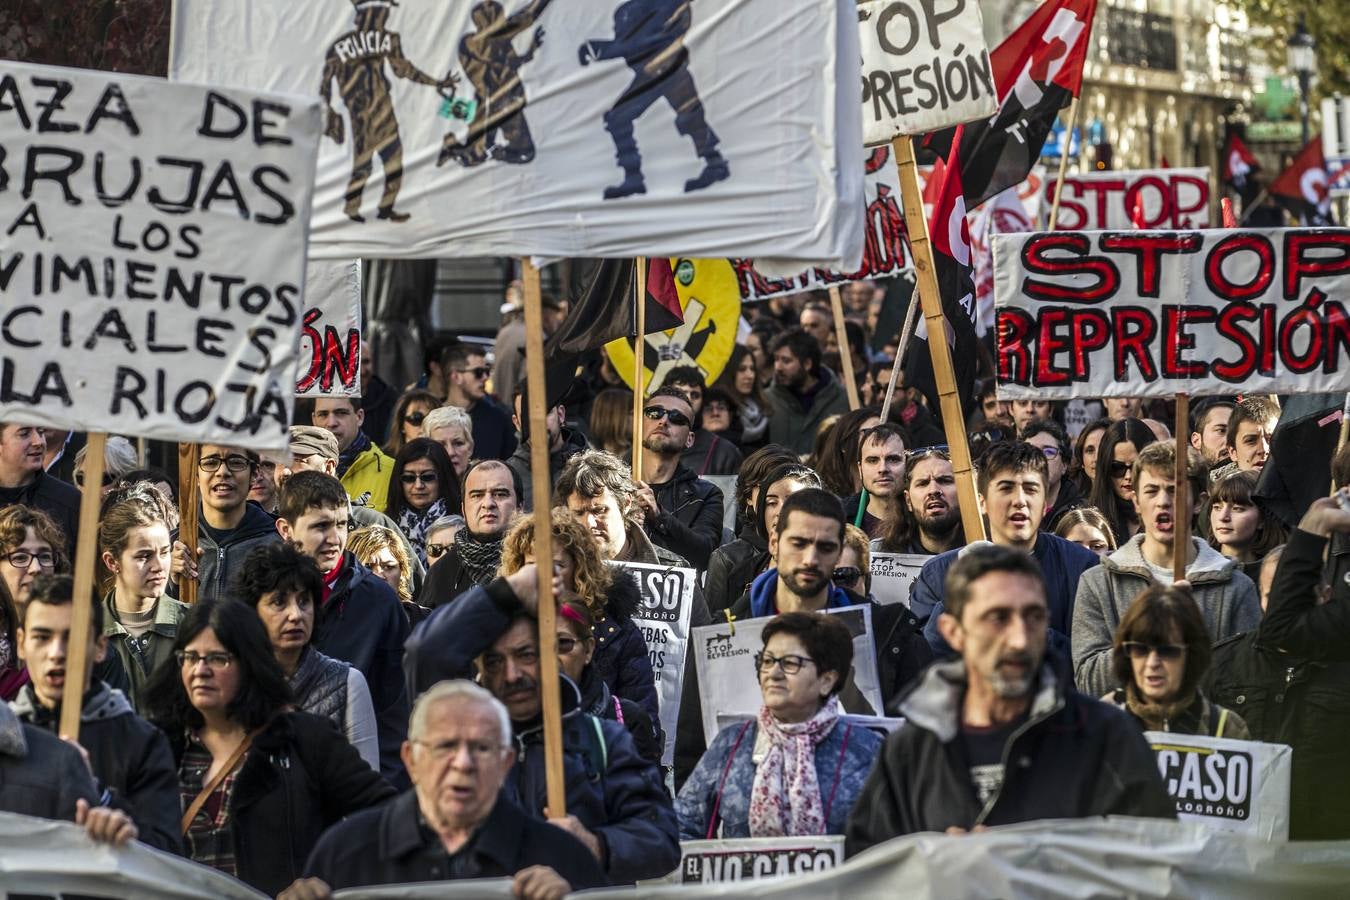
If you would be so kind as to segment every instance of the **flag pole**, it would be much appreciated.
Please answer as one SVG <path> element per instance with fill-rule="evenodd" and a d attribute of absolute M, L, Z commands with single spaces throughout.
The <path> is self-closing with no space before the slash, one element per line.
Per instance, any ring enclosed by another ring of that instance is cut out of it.
<path fill-rule="evenodd" d="M 180 521 L 177 538 L 186 546 L 188 558 L 194 566 L 197 560 L 198 540 L 198 483 L 197 472 L 200 454 L 200 445 L 195 443 L 178 443 L 179 472 L 178 476 Z M 196 603 L 198 588 L 197 580 L 184 573 L 179 577 L 178 592 L 180 601 L 187 604 Z"/>
<path fill-rule="evenodd" d="M 846 326 L 840 290 L 837 285 L 829 287 L 829 293 L 833 314 L 836 340 L 840 349 L 841 365 L 851 411 L 858 409 L 860 404 L 856 379 L 852 364 L 851 349 L 847 339 Z"/>
<path fill-rule="evenodd" d="M 1257 195 L 1250 205 L 1244 203 L 1243 209 L 1243 213 L 1239 221 L 1239 226 L 1246 224 L 1247 220 L 1253 212 L 1257 210 L 1268 194 L 1268 188 L 1263 188 Z"/>
<path fill-rule="evenodd" d="M 1173 572 L 1174 580 L 1184 580 L 1190 541 L 1189 485 L 1188 481 L 1189 465 L 1189 396 L 1185 392 L 1176 394 L 1174 427 L 1175 450 L 1175 477 Z"/>
<path fill-rule="evenodd" d="M 967 542 L 985 539 L 984 525 L 978 502 L 970 453 L 950 352 L 946 338 L 946 324 L 919 183 L 912 137 L 904 135 L 895 138 L 892 144 L 899 171 L 905 221 L 918 278 L 917 286 L 929 337 L 928 341 L 939 398 L 941 412 L 956 482 L 964 532 Z"/>
<path fill-rule="evenodd" d="M 1333 457 L 1340 452 L 1350 438 L 1350 392 L 1348 392 L 1343 403 L 1342 416 L 1336 450 Z M 1331 488 L 1333 495 L 1340 488 L 1346 486 L 1336 484 L 1333 477 Z"/>
<path fill-rule="evenodd" d="M 888 417 L 898 379 L 898 373 L 903 365 L 909 341 L 914 331 L 914 325 L 919 304 L 912 293 L 910 302 L 902 325 L 893 366 L 882 408 L 881 417 L 883 422 L 889 421 Z"/>
<path fill-rule="evenodd" d="M 562 742 L 559 661 L 556 649 L 556 609 L 553 591 L 553 536 L 551 518 L 551 483 L 547 434 L 547 387 L 545 375 L 540 277 L 538 269 L 527 259 L 521 259 L 525 314 L 528 411 L 530 435 L 531 473 L 534 503 L 534 550 L 538 573 L 538 640 L 543 718 L 546 789 L 549 818 L 563 818 L 566 814 Z"/>
<path fill-rule="evenodd" d="M 1079 98 L 1075 95 L 1071 101 L 1069 116 L 1069 124 L 1065 134 L 1065 142 L 1061 154 L 1061 158 L 1048 226 L 1048 230 L 1053 231 L 1057 228 L 1057 220 L 1064 180 L 1066 176 L 1069 153 L 1072 142 L 1073 132 L 1077 125 L 1077 119 L 1079 107 Z M 1080 140 L 1080 153 L 1082 145 Z"/>
<path fill-rule="evenodd" d="M 94 574 L 102 484 L 105 468 L 106 432 L 92 432 L 88 436 L 84 462 L 84 479 L 78 516 L 78 536 L 75 556 L 71 629 L 67 644 L 67 667 L 60 714 L 60 736 L 78 742 L 89 654 L 94 596 Z"/>
<path fill-rule="evenodd" d="M 645 373 L 645 329 L 646 323 L 645 302 L 647 275 L 645 258 L 639 258 L 635 260 L 636 318 L 636 338 L 633 345 L 634 359 L 632 433 L 631 443 L 632 451 L 632 477 L 635 482 L 642 480 L 642 413 L 645 403 L 644 377 Z"/>

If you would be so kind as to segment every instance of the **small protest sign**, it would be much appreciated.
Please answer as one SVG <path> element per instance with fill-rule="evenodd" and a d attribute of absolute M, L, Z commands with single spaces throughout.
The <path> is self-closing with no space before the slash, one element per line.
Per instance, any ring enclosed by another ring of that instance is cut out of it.
<path fill-rule="evenodd" d="M 876 602 L 884 604 L 902 603 L 908 608 L 910 591 L 924 564 L 933 557 L 929 555 L 874 552 L 870 554 L 871 593 Z"/>
<path fill-rule="evenodd" d="M 1077 173 L 1066 174 L 1060 200 L 1056 229 L 1074 231 L 1141 228 L 1174 230 L 1209 227 L 1210 191 L 1210 170 L 1206 167 L 1181 169 L 1132 170 Z M 1042 207 L 1047 217 L 1054 200 L 1057 179 L 1052 177 L 1043 185 L 1044 201 Z"/>
<path fill-rule="evenodd" d="M 1345 298 L 1350 291 L 1350 229 L 1229 229 L 1206 231 L 1103 231 L 995 235 L 994 240 L 998 347 L 997 370 L 1000 398 L 1060 399 L 1117 396 L 1170 397 L 1176 394 L 1295 393 L 1309 390 L 1350 391 L 1350 315 Z"/>
<path fill-rule="evenodd" d="M 170 441 L 213 442 L 264 449 L 286 448 L 297 379 L 298 339 L 305 283 L 306 243 L 319 123 L 316 99 L 164 82 L 158 79 L 28 64 L 0 63 L 0 191 L 0 288 L 7 300 L 0 335 L 0 419 L 72 430 L 129 434 Z"/>
<path fill-rule="evenodd" d="M 324 396 L 347 397 L 360 395 L 360 346 L 362 338 L 362 289 L 360 261 L 330 262 L 311 260 L 306 269 L 305 311 L 302 320 L 300 347 L 300 368 L 296 391 L 297 396 L 319 397 Z"/>
<path fill-rule="evenodd" d="M 1292 765 L 1292 748 L 1287 745 L 1161 732 L 1145 732 L 1155 753 L 1160 773 L 1180 819 L 1198 822 L 1219 830 L 1244 833 L 1267 840 L 1287 840 L 1290 814 L 1289 793 Z"/>
<path fill-rule="evenodd" d="M 694 628 L 691 638 L 698 678 L 705 736 L 709 745 L 719 730 L 719 717 L 751 717 L 758 714 L 763 701 L 753 662 L 754 657 L 763 647 L 762 630 L 772 617 L 762 617 Z M 877 716 L 884 710 L 872 635 L 871 608 L 868 604 L 825 610 L 840 617 L 854 636 L 853 668 L 839 696 L 845 712 L 870 716 Z"/>
<path fill-rule="evenodd" d="M 758 879 L 814 873 L 834 868 L 843 862 L 843 835 L 814 835 L 807 837 L 778 837 L 681 841 L 681 866 L 669 880 L 684 884 L 722 884 Z"/>
<path fill-rule="evenodd" d="M 638 583 L 641 599 L 641 611 L 633 617 L 646 642 L 652 667 L 656 677 L 661 724 L 665 738 L 662 761 L 666 766 L 672 763 L 681 691 L 689 637 L 689 624 L 697 575 L 693 569 L 633 563 L 614 563 L 617 577 L 632 577 Z"/>
<path fill-rule="evenodd" d="M 857 4 L 862 55 L 863 142 L 867 147 L 887 143 L 899 135 L 917 135 L 993 115 L 999 107 L 979 6 L 976 0 L 863 0 Z"/>

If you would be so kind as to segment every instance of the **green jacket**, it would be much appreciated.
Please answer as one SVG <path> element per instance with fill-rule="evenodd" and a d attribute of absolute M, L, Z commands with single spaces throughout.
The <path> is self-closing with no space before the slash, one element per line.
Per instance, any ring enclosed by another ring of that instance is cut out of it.
<path fill-rule="evenodd" d="M 389 484 L 394 465 L 394 460 L 373 443 L 368 449 L 357 456 L 340 481 L 355 505 L 368 507 L 383 512 L 387 507 Z"/>
<path fill-rule="evenodd" d="M 139 714 L 141 712 L 144 687 L 153 670 L 171 658 L 178 625 L 188 609 L 186 605 L 167 596 L 161 596 L 156 604 L 154 621 L 150 629 L 144 636 L 144 650 L 140 654 L 132 647 L 130 634 L 120 622 L 114 600 L 114 592 L 110 591 L 105 598 L 104 635 L 108 637 L 110 645 L 117 653 L 130 685 L 128 697 Z"/>
<path fill-rule="evenodd" d="M 769 441 L 786 447 L 801 456 L 812 451 L 818 428 L 825 419 L 850 410 L 845 387 L 829 369 L 820 368 L 820 382 L 808 399 L 808 406 L 803 406 L 802 398 L 785 387 L 774 383 L 767 392 L 767 400 L 770 408 Z"/>

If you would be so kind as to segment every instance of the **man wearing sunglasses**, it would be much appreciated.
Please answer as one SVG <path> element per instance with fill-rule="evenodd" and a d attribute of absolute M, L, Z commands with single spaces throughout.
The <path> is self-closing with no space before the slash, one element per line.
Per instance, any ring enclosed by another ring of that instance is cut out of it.
<path fill-rule="evenodd" d="M 487 386 L 492 370 L 483 351 L 474 345 L 455 343 L 446 348 L 442 355 L 442 367 L 446 377 L 446 404 L 464 409 L 472 420 L 475 455 L 479 458 L 505 460 L 510 458 L 515 451 L 517 443 L 510 413 L 488 393 Z"/>
<path fill-rule="evenodd" d="M 683 452 L 693 444 L 693 408 L 685 393 L 675 387 L 662 387 L 651 396 L 643 410 L 642 466 L 643 480 L 638 483 L 637 501 L 644 514 L 647 534 L 654 542 L 685 558 L 697 569 L 706 569 L 712 551 L 721 544 L 724 502 L 720 489 L 697 476 L 681 462 Z"/>
<path fill-rule="evenodd" d="M 261 506 L 248 500 L 253 477 L 261 461 L 255 451 L 215 444 L 203 444 L 200 448 L 197 475 L 200 509 L 198 525 L 198 559 L 195 566 L 189 565 L 181 577 L 196 577 L 198 584 L 198 599 L 224 597 L 235 572 L 253 548 L 279 540 L 273 519 Z"/>

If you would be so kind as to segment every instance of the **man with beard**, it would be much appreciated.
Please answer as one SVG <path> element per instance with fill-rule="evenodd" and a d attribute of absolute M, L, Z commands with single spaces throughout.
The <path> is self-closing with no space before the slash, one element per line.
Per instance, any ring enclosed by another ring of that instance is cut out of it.
<path fill-rule="evenodd" d="M 857 464 L 860 483 L 867 494 L 867 505 L 860 525 L 870 538 L 879 537 L 893 513 L 895 498 L 898 492 L 905 464 L 906 436 L 898 426 L 884 423 L 863 431 L 859 438 Z M 844 500 L 845 516 L 849 522 L 857 522 L 857 509 L 862 497 L 861 492 Z"/>
<path fill-rule="evenodd" d="M 550 482 L 556 486 L 564 468 L 572 458 L 588 449 L 586 438 L 577 430 L 566 425 L 566 407 L 559 403 L 546 412 L 546 437 L 548 442 Z M 520 509 L 533 510 L 533 491 L 531 441 L 538 438 L 532 435 L 519 441 L 507 464 L 515 472 L 522 489 Z M 515 414 L 513 420 L 515 427 L 524 435 L 524 423 L 528 421 L 528 412 L 525 382 L 520 382 L 514 398 Z M 540 502 L 547 503 L 549 498 L 545 498 Z"/>
<path fill-rule="evenodd" d="M 943 636 L 960 657 L 929 667 L 898 705 L 906 723 L 889 737 L 848 822 L 845 850 L 850 856 L 897 836 L 930 831 L 963 834 L 971 830 L 1032 820 L 1124 815 L 1175 818 L 1175 807 L 1163 786 L 1150 745 L 1124 713 L 1074 691 L 1067 661 L 1046 649 L 1048 609 L 1041 569 L 1028 554 L 1001 546 L 973 546 L 946 574 L 947 610 L 938 617 Z"/>
<path fill-rule="evenodd" d="M 925 555 L 934 555 L 963 546 L 965 542 L 953 467 L 947 449 L 932 446 L 907 453 L 900 498 L 887 522 L 885 535 L 872 542 L 872 551 Z"/>
<path fill-rule="evenodd" d="M 988 524 L 991 542 L 1032 556 L 1039 565 L 1049 609 L 1049 638 L 1054 648 L 1067 654 L 1069 631 L 1073 620 L 1074 600 L 1082 573 L 1100 562 L 1098 556 L 1090 550 L 1039 529 L 1046 508 L 1047 460 L 1041 450 L 1025 442 L 991 444 L 980 464 L 977 476 L 977 494 Z M 911 592 L 911 609 L 922 618 L 926 617 L 925 635 L 937 655 L 951 654 L 937 623 L 943 609 L 943 585 L 947 570 L 966 549 L 939 554 L 923 566 Z"/>
<path fill-rule="evenodd" d="M 636 499 L 645 517 L 646 531 L 653 542 L 681 555 L 700 571 L 706 569 L 712 551 L 721 544 L 724 503 L 721 491 L 710 482 L 702 480 L 681 463 L 682 454 L 693 442 L 693 408 L 685 393 L 675 387 L 663 387 L 655 392 L 644 407 L 642 468 L 643 480 L 637 483 Z"/>
<path fill-rule="evenodd" d="M 468 466 L 463 479 L 463 515 L 467 526 L 457 532 L 454 542 L 431 567 L 418 600 L 421 606 L 432 608 L 448 603 L 474 585 L 486 585 L 494 578 L 501 561 L 502 542 L 511 520 L 519 507 L 520 481 L 514 470 L 498 460 L 475 460 Z"/>
<path fill-rule="evenodd" d="M 769 441 L 786 447 L 799 455 L 809 453 L 820 425 L 828 417 L 848 411 L 849 406 L 844 387 L 829 370 L 822 367 L 822 351 L 820 343 L 808 333 L 799 328 L 780 334 L 771 344 L 774 376 L 774 385 L 766 392 L 770 410 Z"/>
<path fill-rule="evenodd" d="M 1213 399 L 1192 412 L 1192 431 L 1190 437 L 1190 444 L 1211 468 L 1221 465 L 1229 461 L 1229 451 L 1226 440 L 1231 416 L 1236 406 L 1235 401 L 1224 399 Z"/>

